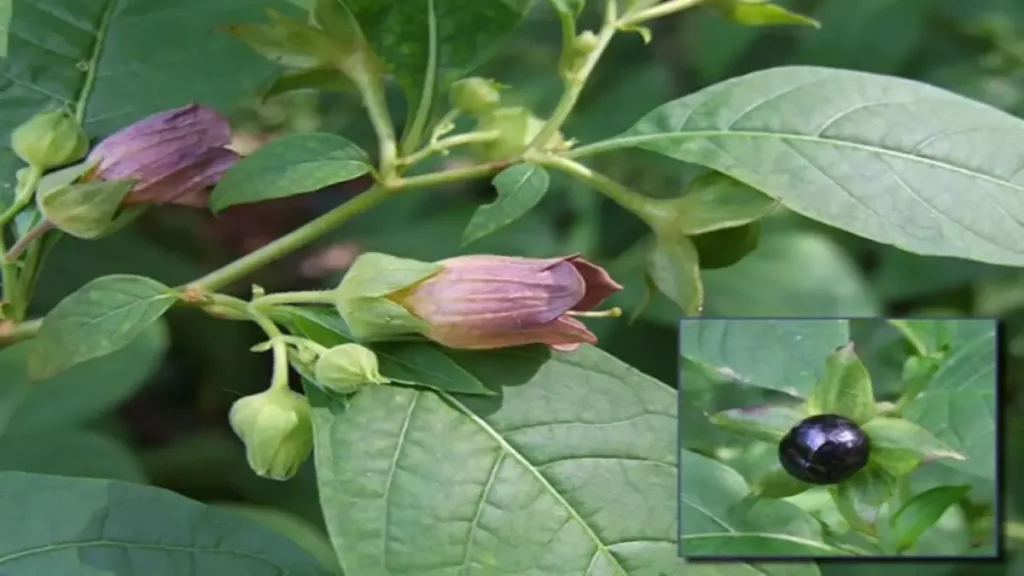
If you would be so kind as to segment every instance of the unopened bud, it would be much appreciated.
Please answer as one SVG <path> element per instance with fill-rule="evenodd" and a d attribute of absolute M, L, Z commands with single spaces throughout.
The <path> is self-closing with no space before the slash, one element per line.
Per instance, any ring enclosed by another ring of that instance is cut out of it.
<path fill-rule="evenodd" d="M 478 116 L 496 109 L 500 103 L 500 96 L 499 89 L 501 85 L 493 80 L 477 77 L 470 77 L 455 82 L 450 89 L 449 98 L 451 104 L 454 108 L 473 116 Z"/>
<path fill-rule="evenodd" d="M 234 403 L 229 413 L 229 422 L 235 433 L 245 444 L 247 458 L 250 468 L 258 475 L 265 478 L 282 481 L 293 477 L 311 453 L 313 445 L 313 435 L 310 406 L 306 397 L 287 388 L 270 388 L 264 392 L 244 397 Z"/>
<path fill-rule="evenodd" d="M 42 171 L 46 171 L 79 161 L 88 151 L 88 138 L 76 120 L 64 111 L 56 110 L 39 113 L 13 130 L 10 140 L 12 149 L 27 164 Z"/>
<path fill-rule="evenodd" d="M 388 379 L 380 374 L 377 358 L 373 351 L 366 347 L 355 343 L 347 343 L 333 347 L 321 354 L 315 365 L 315 381 L 323 387 L 333 391 L 345 394 L 350 393 L 365 385 L 387 383 Z"/>

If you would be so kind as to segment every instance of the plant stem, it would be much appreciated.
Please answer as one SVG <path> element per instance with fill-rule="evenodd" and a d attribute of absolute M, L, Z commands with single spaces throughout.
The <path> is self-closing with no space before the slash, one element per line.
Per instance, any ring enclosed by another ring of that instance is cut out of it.
<path fill-rule="evenodd" d="M 23 252 L 43 236 L 48 231 L 55 229 L 55 226 L 49 220 L 44 220 L 32 228 L 13 245 L 10 250 L 3 254 L 4 264 L 12 263 L 16 264 Z"/>
<path fill-rule="evenodd" d="M 598 40 L 596 45 L 576 71 L 565 79 L 564 91 L 554 111 L 541 130 L 530 143 L 528 149 L 535 150 L 544 146 L 557 134 L 572 112 L 589 77 L 592 73 L 604 51 L 610 43 L 617 30 L 618 9 L 617 0 L 606 0 L 605 15 L 604 22 L 597 36 Z M 562 50 L 569 50 L 571 45 L 565 45 Z"/>
<path fill-rule="evenodd" d="M 15 324 L 12 325 L 0 323 L 0 345 L 7 345 L 16 343 L 23 340 L 35 337 L 42 325 L 42 318 Z"/>
<path fill-rule="evenodd" d="M 526 159 L 535 163 L 562 171 L 590 185 L 609 198 L 646 221 L 653 220 L 656 215 L 649 200 L 608 177 L 592 170 L 585 165 L 563 157 L 551 155 L 529 155 Z"/>
<path fill-rule="evenodd" d="M 511 164 L 509 160 L 486 163 L 465 168 L 456 169 L 416 176 L 399 178 L 390 183 L 391 187 L 396 190 L 400 189 L 404 190 L 427 187 L 486 176 Z"/>
<path fill-rule="evenodd" d="M 500 137 L 500 132 L 496 131 L 488 131 L 484 132 L 471 132 L 441 139 L 402 159 L 399 162 L 404 165 L 411 166 L 419 163 L 437 153 L 442 153 L 459 146 L 468 144 L 479 143 L 492 142 L 496 140 Z"/>
<path fill-rule="evenodd" d="M 10 260 L 5 256 L 6 250 L 5 238 L 7 225 L 31 202 L 42 175 L 42 171 L 34 167 L 29 167 L 27 177 L 17 186 L 13 203 L 0 214 L 0 257 L 4 258 L 0 266 L 0 283 L 2 283 L 2 296 L 0 296 L 0 320 L 5 317 L 8 307 L 13 310 L 14 320 L 19 321 L 21 317 L 18 311 L 26 307 L 20 302 L 19 291 L 18 264 L 17 260 Z M 15 247 L 21 244 L 20 239 Z"/>
<path fill-rule="evenodd" d="M 253 252 L 189 283 L 188 287 L 207 292 L 214 292 L 246 276 L 257 269 L 309 244 L 348 220 L 352 217 L 379 205 L 393 194 L 395 190 L 378 185 L 374 185 L 343 204 Z"/>
<path fill-rule="evenodd" d="M 272 343 L 273 357 L 273 370 L 270 390 L 280 390 L 289 388 L 288 375 L 288 363 L 286 343 L 280 339 L 284 336 L 278 327 L 258 310 L 253 302 L 248 307 L 249 315 L 252 319 L 266 334 Z"/>
<path fill-rule="evenodd" d="M 362 96 L 367 108 L 367 113 L 378 140 L 379 150 L 379 171 L 384 179 L 389 178 L 395 170 L 398 156 L 397 143 L 392 121 L 383 88 L 380 82 L 367 76 L 359 75 L 353 75 L 353 80 Z"/>
<path fill-rule="evenodd" d="M 334 290 L 315 290 L 313 291 L 282 292 L 259 297 L 251 302 L 255 305 L 262 306 L 266 306 L 294 304 L 329 304 L 334 302 Z"/>
<path fill-rule="evenodd" d="M 28 170 L 28 176 L 18 187 L 15 194 L 15 199 L 11 206 L 7 208 L 4 212 L 0 213 L 0 227 L 6 226 L 19 213 L 31 202 L 32 198 L 42 176 L 42 171 L 36 168 L 30 167 Z"/>

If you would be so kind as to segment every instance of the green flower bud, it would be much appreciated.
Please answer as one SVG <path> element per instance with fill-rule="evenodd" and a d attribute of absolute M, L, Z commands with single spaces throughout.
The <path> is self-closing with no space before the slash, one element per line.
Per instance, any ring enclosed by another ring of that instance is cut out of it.
<path fill-rule="evenodd" d="M 48 111 L 38 114 L 14 129 L 10 137 L 11 147 L 18 156 L 29 165 L 42 171 L 46 171 L 79 161 L 88 151 L 88 138 L 75 119 L 63 111 Z"/>
<path fill-rule="evenodd" d="M 314 370 L 316 383 L 323 387 L 339 393 L 350 393 L 362 386 L 370 384 L 386 384 L 389 380 L 380 374 L 377 357 L 370 349 L 355 343 L 346 343 L 331 348 L 322 354 L 316 362 Z"/>
<path fill-rule="evenodd" d="M 250 468 L 258 475 L 265 478 L 283 481 L 293 477 L 311 453 L 313 444 L 313 434 L 309 402 L 305 397 L 286 388 L 270 388 L 264 392 L 244 397 L 234 402 L 229 414 L 229 421 L 232 428 L 245 445 L 247 458 Z"/>
<path fill-rule="evenodd" d="M 123 200 L 135 183 L 131 180 L 89 182 L 74 183 L 39 192 L 36 197 L 37 207 L 47 220 L 69 235 L 84 239 L 96 239 L 110 234 L 118 229 L 118 211 Z"/>
<path fill-rule="evenodd" d="M 355 260 L 335 291 L 335 303 L 339 313 L 356 339 L 365 340 L 385 339 L 399 335 L 420 333 L 427 328 L 426 323 L 395 301 L 395 297 L 442 270 L 442 265 L 396 257 L 380 253 L 364 253 Z"/>
<path fill-rule="evenodd" d="M 481 132 L 496 131 L 501 135 L 494 141 L 476 145 L 474 150 L 479 159 L 485 161 L 498 160 L 515 157 L 525 151 L 530 142 L 538 135 L 543 128 L 545 122 L 537 117 L 528 109 L 521 107 L 505 107 L 493 110 L 479 119 L 476 130 Z M 564 139 L 559 132 L 545 148 L 556 148 L 564 144 Z"/>
<path fill-rule="evenodd" d="M 474 116 L 480 116 L 497 108 L 500 103 L 500 96 L 499 89 L 501 85 L 493 80 L 477 77 L 471 77 L 457 81 L 452 85 L 449 95 L 449 101 L 453 108 Z"/>

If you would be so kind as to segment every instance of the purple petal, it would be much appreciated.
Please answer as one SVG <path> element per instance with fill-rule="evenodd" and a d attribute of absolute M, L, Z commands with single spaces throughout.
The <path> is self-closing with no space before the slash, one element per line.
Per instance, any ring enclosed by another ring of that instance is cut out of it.
<path fill-rule="evenodd" d="M 201 158 L 194 158 L 182 164 L 175 170 L 168 172 L 158 179 L 138 183 L 125 200 L 125 204 L 158 203 L 169 203 L 191 193 L 209 188 L 215 185 L 223 175 L 239 158 L 238 154 L 225 148 L 207 149 Z"/>

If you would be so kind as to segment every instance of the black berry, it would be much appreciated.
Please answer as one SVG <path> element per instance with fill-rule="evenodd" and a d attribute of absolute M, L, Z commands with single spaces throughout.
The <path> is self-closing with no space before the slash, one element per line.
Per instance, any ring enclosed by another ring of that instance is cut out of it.
<path fill-rule="evenodd" d="M 779 461 L 788 474 L 801 481 L 820 485 L 835 484 L 848 479 L 867 464 L 870 451 L 870 440 L 861 428 L 849 419 L 834 414 L 821 414 L 804 419 L 790 430 L 779 443 Z"/>

